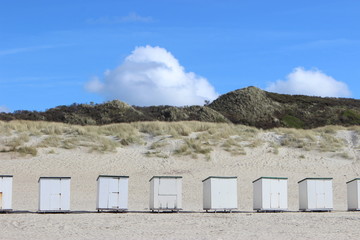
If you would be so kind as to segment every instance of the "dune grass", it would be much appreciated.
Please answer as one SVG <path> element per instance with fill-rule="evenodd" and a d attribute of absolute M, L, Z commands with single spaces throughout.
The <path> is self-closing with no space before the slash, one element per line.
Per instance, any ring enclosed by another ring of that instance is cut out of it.
<path fill-rule="evenodd" d="M 229 152 L 232 156 L 246 155 L 247 150 L 264 146 L 267 140 L 261 139 L 262 133 L 270 133 L 276 135 L 278 141 L 268 142 L 268 145 L 274 154 L 279 154 L 279 149 L 284 147 L 304 149 L 308 151 L 335 152 L 339 156 L 350 158 L 344 153 L 345 141 L 335 135 L 340 130 L 352 131 L 356 136 L 360 135 L 360 127 L 350 127 L 330 126 L 309 130 L 285 128 L 281 128 L 264 131 L 251 127 L 226 123 L 211 123 L 191 121 L 185 122 L 145 122 L 123 123 L 98 126 L 82 126 L 59 123 L 32 121 L 16 121 L 6 122 L 0 121 L 0 152 L 17 152 L 21 154 L 28 154 L 35 156 L 39 149 L 52 148 L 74 149 L 84 147 L 90 152 L 110 153 L 115 152 L 118 148 L 136 145 L 146 148 L 145 155 L 151 157 L 160 157 L 165 158 L 171 155 L 189 155 L 196 159 L 198 155 L 203 155 L 209 158 L 211 152 L 216 148 Z M 174 141 L 179 142 L 174 145 Z"/>
<path fill-rule="evenodd" d="M 282 146 L 294 148 L 299 148 L 303 149 L 307 151 L 316 150 L 324 152 L 335 152 L 340 150 L 346 146 L 344 140 L 336 136 L 337 131 L 347 129 L 343 127 L 333 126 L 329 126 L 310 130 L 298 129 L 288 129 L 284 128 L 274 129 L 275 133 L 281 136 L 281 140 L 280 145 Z"/>

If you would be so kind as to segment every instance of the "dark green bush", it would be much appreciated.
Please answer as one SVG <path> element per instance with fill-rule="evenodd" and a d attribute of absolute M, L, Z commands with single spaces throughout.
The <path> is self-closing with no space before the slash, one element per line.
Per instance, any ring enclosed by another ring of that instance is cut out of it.
<path fill-rule="evenodd" d="M 295 128 L 304 128 L 304 122 L 298 118 L 290 115 L 287 115 L 282 118 L 282 122 L 284 123 L 286 127 Z"/>
<path fill-rule="evenodd" d="M 341 118 L 344 122 L 352 125 L 356 125 L 360 124 L 360 113 L 354 110 L 346 110 L 342 112 Z"/>

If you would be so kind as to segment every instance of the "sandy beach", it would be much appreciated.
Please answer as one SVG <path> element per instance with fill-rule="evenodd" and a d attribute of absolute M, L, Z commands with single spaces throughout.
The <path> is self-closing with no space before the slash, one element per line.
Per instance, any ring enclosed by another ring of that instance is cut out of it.
<path fill-rule="evenodd" d="M 330 153 L 283 146 L 275 155 L 267 143 L 251 148 L 246 148 L 246 155 L 233 155 L 219 147 L 214 147 L 208 158 L 200 155 L 196 158 L 189 156 L 149 157 L 145 155 L 146 145 L 134 145 L 117 148 L 116 152 L 89 152 L 84 146 L 71 149 L 53 148 L 51 155 L 48 148 L 40 148 L 36 157 L 8 152 L 0 153 L 0 174 L 13 174 L 13 205 L 14 213 L 0 215 L 0 239 L 108 239 L 112 238 L 123 239 L 294 239 L 358 239 L 360 235 L 360 212 L 347 212 L 346 182 L 360 175 L 360 166 L 358 150 L 348 143 L 345 147 L 353 158 L 346 158 Z M 238 211 L 233 213 L 205 213 L 202 209 L 202 180 L 209 176 L 238 176 Z M 252 181 L 261 176 L 288 177 L 288 195 L 289 213 L 254 213 L 252 209 Z M 179 175 L 183 177 L 183 212 L 171 214 L 167 213 L 154 214 L 149 212 L 149 179 L 155 175 Z M 298 213 L 298 181 L 306 177 L 333 177 L 334 211 L 329 213 Z M 129 175 L 129 213 L 96 213 L 96 179 L 99 174 L 112 175 Z M 65 214 L 37 214 L 38 204 L 38 179 L 42 176 L 62 176 L 71 177 L 71 209 L 75 213 Z M 342 131 L 339 135 L 350 141 L 351 131 Z M 267 133 L 260 133 L 262 138 L 268 138 Z"/>
<path fill-rule="evenodd" d="M 359 225 L 360 217 L 358 213 L 336 212 L 333 213 L 255 213 L 234 213 L 230 214 L 218 213 L 189 213 L 167 214 L 137 213 L 118 214 L 96 213 L 74 214 L 16 214 L 0 215 L 2 229 L 0 239 L 130 239 L 326 239 L 359 239 Z"/>

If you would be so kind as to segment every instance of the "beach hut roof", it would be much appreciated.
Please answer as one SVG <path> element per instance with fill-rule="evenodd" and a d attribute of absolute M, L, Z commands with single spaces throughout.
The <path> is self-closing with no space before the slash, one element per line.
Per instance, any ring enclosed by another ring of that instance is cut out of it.
<path fill-rule="evenodd" d="M 97 179 L 97 180 L 101 177 L 116 178 L 129 178 L 129 176 L 125 176 L 115 175 L 99 175 Z"/>
<path fill-rule="evenodd" d="M 149 181 L 149 183 L 152 179 L 157 178 L 182 178 L 182 176 L 153 176 Z"/>
<path fill-rule="evenodd" d="M 349 183 L 357 180 L 360 180 L 360 178 L 357 178 L 353 179 L 345 183 Z"/>
<path fill-rule="evenodd" d="M 211 178 L 226 179 L 233 179 L 238 177 L 235 176 L 210 176 L 205 179 L 201 181 L 203 182 Z"/>
<path fill-rule="evenodd" d="M 38 182 L 42 179 L 71 179 L 71 177 L 40 177 L 38 181 Z"/>
<path fill-rule="evenodd" d="M 300 183 L 306 180 L 331 180 L 334 178 L 305 178 L 301 180 L 297 183 Z"/>
<path fill-rule="evenodd" d="M 253 181 L 253 183 L 261 179 L 282 179 L 286 180 L 289 178 L 285 177 L 261 177 Z"/>

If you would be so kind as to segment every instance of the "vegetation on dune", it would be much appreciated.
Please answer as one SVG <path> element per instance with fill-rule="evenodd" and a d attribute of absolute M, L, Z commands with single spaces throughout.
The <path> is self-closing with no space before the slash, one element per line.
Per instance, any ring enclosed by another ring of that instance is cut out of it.
<path fill-rule="evenodd" d="M 297 95 L 290 95 L 267 92 L 254 87 L 246 88 L 230 92 L 221 96 L 209 105 L 209 107 L 221 113 L 233 123 L 249 125 L 264 129 L 280 127 L 299 128 L 309 129 L 329 125 L 341 125 L 345 126 L 356 125 L 360 125 L 360 100 L 341 98 L 326 98 Z"/>
<path fill-rule="evenodd" d="M 335 156 L 350 159 L 351 157 L 347 151 L 348 145 L 345 140 L 337 135 L 339 131 L 346 130 L 352 134 L 353 148 L 358 150 L 360 146 L 356 139 L 360 138 L 360 127 L 347 128 L 340 126 L 330 126 L 309 130 L 289 128 L 277 128 L 270 130 L 262 130 L 252 127 L 227 123 L 208 123 L 196 121 L 172 122 L 141 122 L 112 124 L 99 126 L 83 126 L 40 121 L 12 121 L 8 122 L 0 121 L 0 152 L 12 152 L 24 155 L 36 156 L 39 150 L 54 154 L 56 148 L 67 149 L 85 148 L 90 152 L 106 153 L 115 152 L 120 148 L 136 145 L 142 149 L 144 154 L 149 157 L 167 158 L 171 156 L 179 156 L 188 155 L 194 158 L 202 156 L 209 160 L 213 151 L 218 150 L 223 150 L 234 156 L 240 157 L 246 155 L 253 148 L 264 147 L 275 154 L 279 154 L 282 148 L 294 148 L 322 152 L 331 153 Z"/>
<path fill-rule="evenodd" d="M 298 118 L 290 115 L 285 115 L 281 120 L 285 125 L 286 127 L 293 128 L 304 128 L 304 122 Z"/>
<path fill-rule="evenodd" d="M 13 113 L 0 113 L 0 120 L 6 121 L 17 120 L 45 121 L 66 123 L 80 125 L 104 125 L 114 123 L 148 121 L 193 121 L 216 122 L 230 122 L 224 116 L 210 108 L 203 106 L 175 107 L 169 106 L 138 107 L 129 105 L 123 102 L 116 100 L 100 104 L 73 104 L 69 106 L 60 106 L 46 110 L 45 112 L 31 111 L 16 111 Z"/>
<path fill-rule="evenodd" d="M 347 122 L 352 125 L 360 125 L 360 115 L 359 111 L 353 110 L 348 109 L 348 110 L 343 111 L 341 114 L 341 120 L 345 122 Z"/>
<path fill-rule="evenodd" d="M 80 125 L 105 125 L 115 123 L 132 123 L 137 122 L 160 121 L 170 122 L 193 121 L 242 124 L 259 128 L 264 129 L 276 128 L 280 127 L 310 129 L 328 125 L 340 125 L 345 126 L 356 125 L 360 125 L 360 100 L 341 98 L 326 98 L 297 95 L 289 95 L 267 92 L 254 87 L 250 87 L 241 89 L 222 95 L 211 103 L 207 102 L 205 106 L 187 106 L 183 107 L 165 106 L 155 106 L 145 107 L 131 106 L 123 102 L 116 100 L 100 104 L 73 104 L 69 106 L 60 106 L 49 109 L 43 112 L 31 111 L 16 111 L 13 113 L 0 113 L 0 120 L 6 121 L 17 120 L 25 120 L 59 122 Z M 123 144 L 128 144 L 124 140 Z"/>
<path fill-rule="evenodd" d="M 205 106 L 188 106 L 184 107 L 162 106 L 152 106 L 150 107 L 133 107 L 148 117 L 149 120 L 168 121 L 172 122 L 177 121 L 192 121 L 213 122 L 231 122 L 221 114 L 210 108 Z"/>

